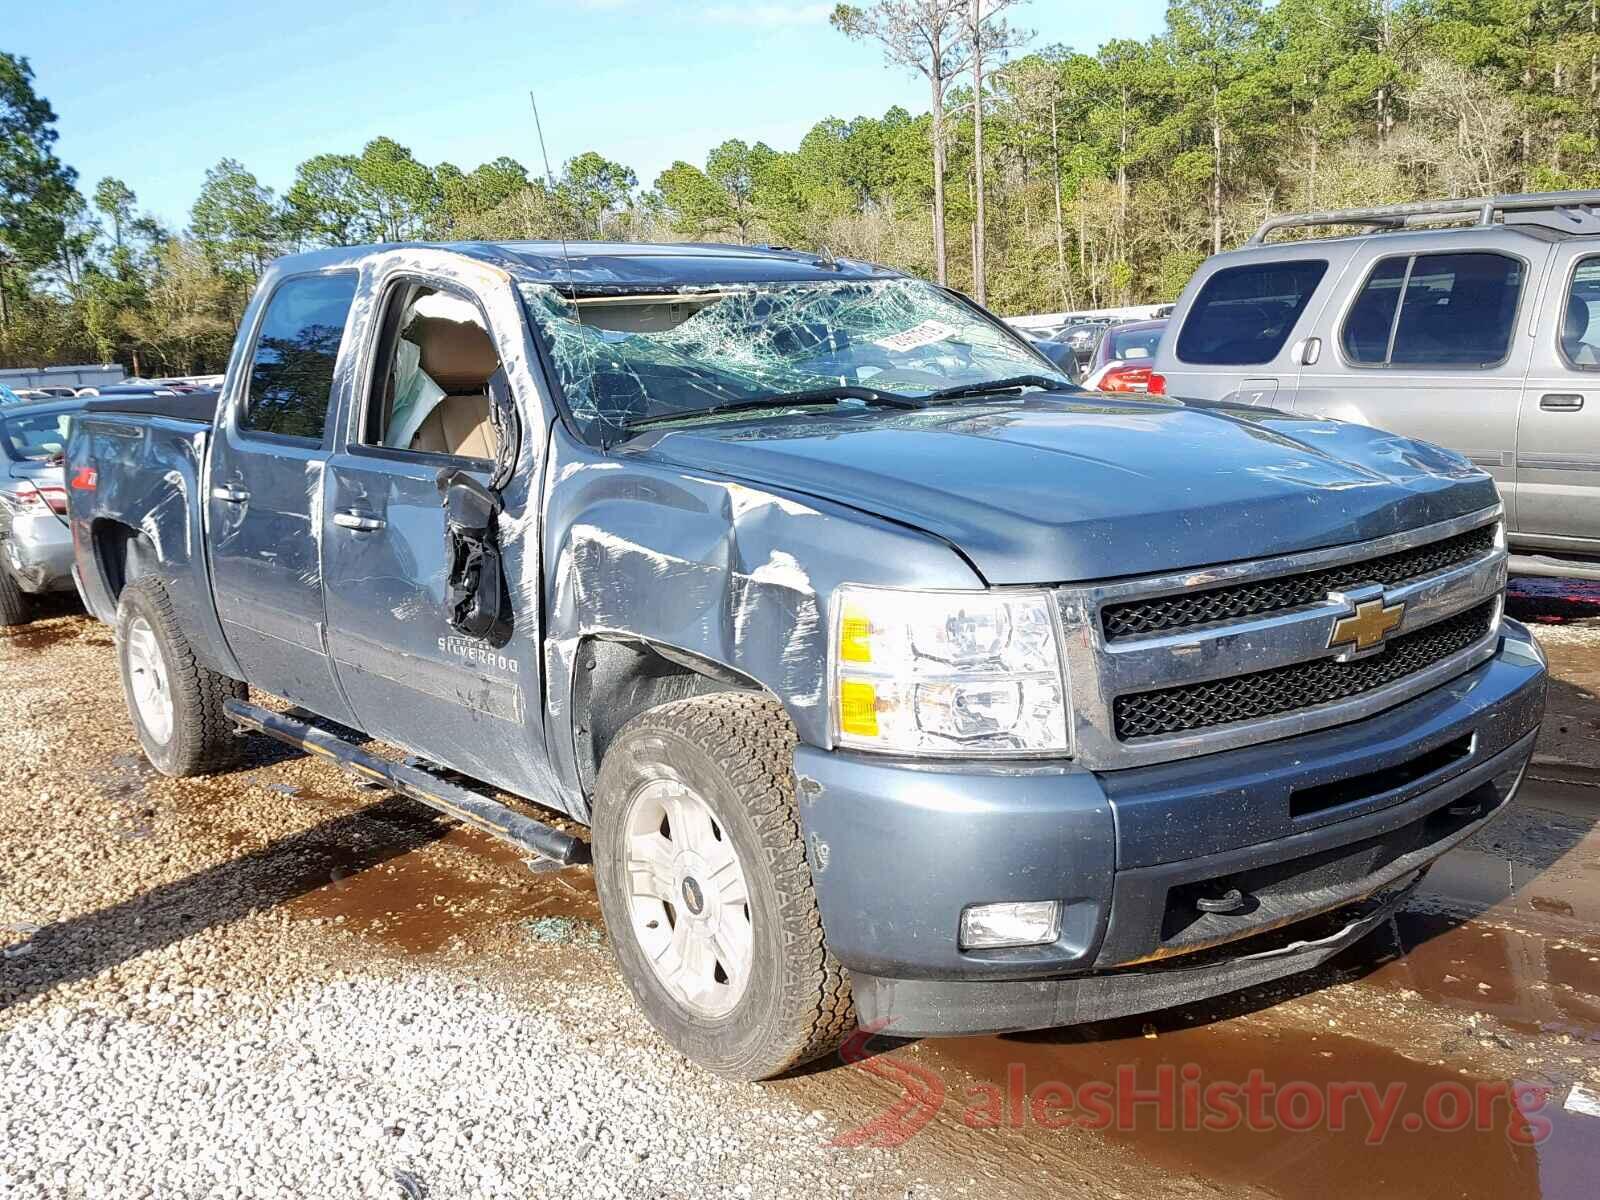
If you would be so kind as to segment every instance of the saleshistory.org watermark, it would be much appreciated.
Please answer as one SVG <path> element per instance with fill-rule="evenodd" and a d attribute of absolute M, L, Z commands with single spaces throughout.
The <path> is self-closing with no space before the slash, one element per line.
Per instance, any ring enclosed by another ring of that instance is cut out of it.
<path fill-rule="evenodd" d="M 962 1123 L 972 1129 L 1038 1128 L 1126 1132 L 1145 1129 L 1196 1133 L 1263 1132 L 1353 1132 L 1369 1146 L 1379 1146 L 1397 1134 L 1502 1132 L 1511 1145 L 1536 1146 L 1549 1136 L 1553 1123 L 1541 1113 L 1551 1094 L 1546 1087 L 1497 1081 L 1438 1081 L 1420 1092 L 1403 1082 L 1273 1080 L 1263 1068 L 1252 1069 L 1241 1079 L 1208 1079 L 1199 1064 L 1118 1067 L 1112 1077 L 1070 1084 L 1062 1080 L 1030 1078 L 1026 1063 L 1009 1063 L 1005 1083 L 977 1083 L 948 1098 L 943 1078 L 925 1066 L 873 1053 L 866 1045 L 882 1028 L 858 1030 L 839 1052 L 846 1063 L 898 1086 L 902 1095 L 879 1115 L 831 1140 L 833 1145 L 896 1147 L 916 1136 L 953 1099 Z"/>

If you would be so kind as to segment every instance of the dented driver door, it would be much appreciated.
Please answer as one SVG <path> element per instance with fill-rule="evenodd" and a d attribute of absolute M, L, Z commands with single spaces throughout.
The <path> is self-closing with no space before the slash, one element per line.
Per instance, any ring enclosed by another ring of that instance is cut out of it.
<path fill-rule="evenodd" d="M 446 514 L 439 479 L 461 472 L 486 487 L 496 477 L 497 461 L 479 455 L 500 440 L 492 431 L 476 428 L 467 444 L 441 443 L 427 435 L 387 437 L 401 398 L 415 390 L 407 378 L 390 388 L 380 362 L 364 407 L 342 433 L 328 464 L 323 543 L 329 641 L 339 678 L 365 731 L 430 759 L 515 792 L 543 790 L 528 748 L 542 744 L 536 616 L 520 620 L 505 606 L 505 620 L 469 636 L 453 625 Z M 417 283 L 391 286 L 377 340 L 379 358 L 428 371 L 439 388 L 427 394 L 456 430 L 462 414 L 482 412 L 479 375 L 496 367 L 481 312 L 437 302 L 417 308 Z M 393 349 L 403 335 L 417 339 L 417 352 Z"/>
<path fill-rule="evenodd" d="M 362 728 L 375 737 L 511 791 L 539 795 L 547 786 L 529 750 L 543 744 L 535 620 L 509 613 L 499 628 L 482 637 L 465 636 L 451 625 L 445 513 L 437 481 L 440 470 L 466 470 L 482 483 L 490 479 L 490 464 L 352 447 L 329 459 L 324 533 L 326 596 L 330 644 L 338 675 Z"/>

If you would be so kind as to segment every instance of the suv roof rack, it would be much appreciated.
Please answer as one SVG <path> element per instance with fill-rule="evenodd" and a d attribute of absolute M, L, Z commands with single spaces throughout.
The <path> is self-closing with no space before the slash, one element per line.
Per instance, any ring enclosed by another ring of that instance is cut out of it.
<path fill-rule="evenodd" d="M 1268 217 L 1245 244 L 1261 245 L 1273 231 L 1289 228 L 1331 225 L 1362 225 L 1376 228 L 1397 229 L 1443 217 L 1477 214 L 1479 226 L 1494 225 L 1496 212 L 1503 214 L 1506 226 L 1538 226 L 1566 234 L 1600 234 L 1600 190 L 1574 190 L 1566 191 L 1424 201 L 1360 209 L 1332 210 Z"/>

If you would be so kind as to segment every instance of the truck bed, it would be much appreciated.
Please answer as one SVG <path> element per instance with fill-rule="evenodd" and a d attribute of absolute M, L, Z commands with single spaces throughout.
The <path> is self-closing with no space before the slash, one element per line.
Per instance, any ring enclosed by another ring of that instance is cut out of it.
<path fill-rule="evenodd" d="M 65 455 L 66 478 L 87 481 L 68 488 L 68 507 L 78 551 L 78 583 L 88 610 L 101 621 L 114 621 L 120 587 L 127 580 L 152 574 L 159 579 L 202 664 L 226 674 L 237 672 L 213 607 L 204 532 L 205 514 L 203 487 L 205 444 L 212 434 L 217 392 L 184 395 L 103 397 L 91 401 L 72 424 Z"/>

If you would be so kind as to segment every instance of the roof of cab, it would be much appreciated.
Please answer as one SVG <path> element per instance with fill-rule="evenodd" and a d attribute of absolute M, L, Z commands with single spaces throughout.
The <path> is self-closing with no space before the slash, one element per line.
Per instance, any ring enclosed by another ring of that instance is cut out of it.
<path fill-rule="evenodd" d="M 759 282 L 796 282 L 897 277 L 900 273 L 876 264 L 777 247 L 699 243 L 648 244 L 595 242 L 525 241 L 513 242 L 398 243 L 318 250 L 282 258 L 274 266 L 277 274 L 289 274 L 354 265 L 376 253 L 414 249 L 444 250 L 506 269 L 524 279 L 561 286 L 590 287 L 686 287 Z"/>

